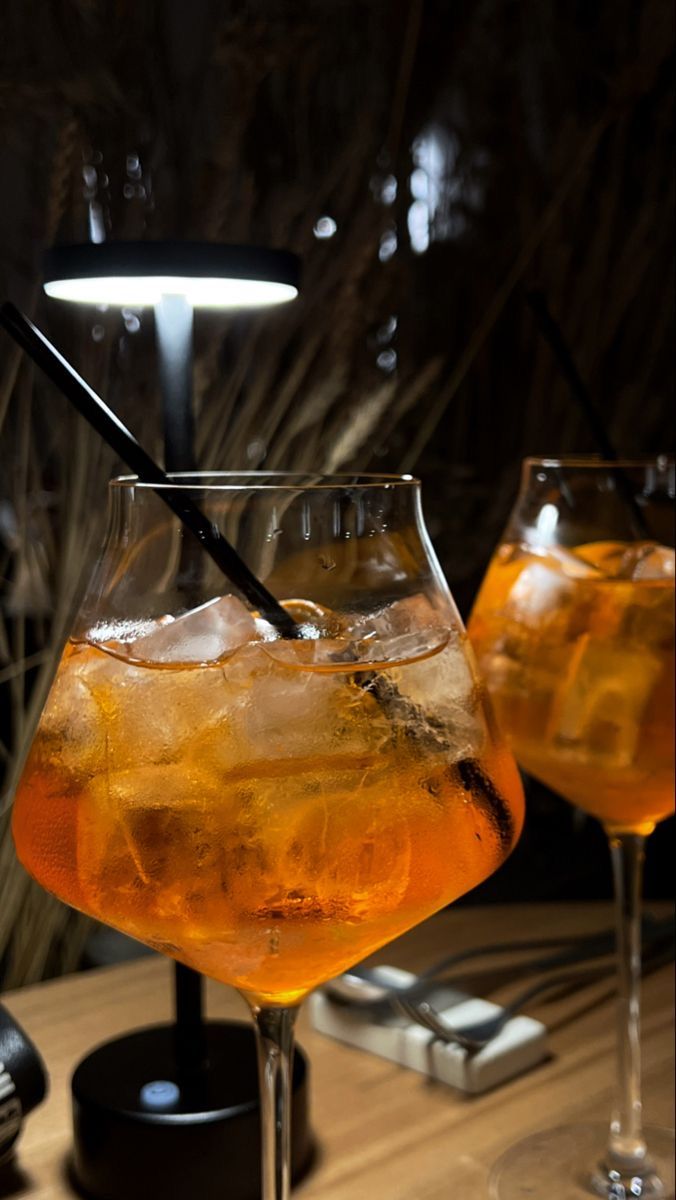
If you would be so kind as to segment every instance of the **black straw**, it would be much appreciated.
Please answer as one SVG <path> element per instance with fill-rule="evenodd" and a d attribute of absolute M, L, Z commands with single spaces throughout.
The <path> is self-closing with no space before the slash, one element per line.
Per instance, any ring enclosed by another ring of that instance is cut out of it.
<path fill-rule="evenodd" d="M 527 292 L 526 299 L 534 314 L 539 331 L 554 353 L 557 363 L 588 423 L 596 448 L 606 461 L 617 462 L 619 456 L 589 391 L 580 374 L 560 327 L 550 312 L 544 294 L 539 291 Z M 627 506 L 634 533 L 639 537 L 650 539 L 651 535 L 644 515 L 638 505 L 633 491 L 625 472 L 617 466 L 609 472 L 615 481 L 619 493 Z"/>
<path fill-rule="evenodd" d="M 298 627 L 289 614 L 251 571 L 227 540 L 191 499 L 186 490 L 172 485 L 172 481 L 144 449 L 117 416 L 81 377 L 40 331 L 9 301 L 0 305 L 0 323 L 5 329 L 142 482 L 152 486 L 157 494 L 193 534 L 226 577 L 267 620 L 285 637 L 298 637 Z"/>

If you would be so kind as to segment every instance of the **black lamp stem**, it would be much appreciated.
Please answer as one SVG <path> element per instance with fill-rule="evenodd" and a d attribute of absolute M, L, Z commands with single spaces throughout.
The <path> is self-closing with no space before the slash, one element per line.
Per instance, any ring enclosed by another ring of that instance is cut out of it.
<path fill-rule="evenodd" d="M 174 1045 L 179 1087 L 188 1087 L 207 1067 L 207 1040 L 203 1006 L 203 978 L 199 973 L 176 961 L 174 965 Z"/>
<path fill-rule="evenodd" d="M 162 295 L 154 309 L 164 434 L 165 470 L 172 472 L 195 471 L 193 395 L 193 307 L 183 295 Z M 204 1023 L 202 975 L 177 962 L 174 973 L 175 1035 L 174 1044 L 180 1084 L 185 1085 L 206 1066 L 206 1033 Z M 183 550 L 188 559 L 182 565 L 188 576 L 195 567 L 193 549 L 201 556 L 198 546 L 186 545 Z"/>
<path fill-rule="evenodd" d="M 194 421 L 192 397 L 193 385 L 193 307 L 183 295 L 163 295 L 154 308 L 159 361 L 159 371 L 164 427 L 165 469 L 170 472 L 194 471 Z"/>

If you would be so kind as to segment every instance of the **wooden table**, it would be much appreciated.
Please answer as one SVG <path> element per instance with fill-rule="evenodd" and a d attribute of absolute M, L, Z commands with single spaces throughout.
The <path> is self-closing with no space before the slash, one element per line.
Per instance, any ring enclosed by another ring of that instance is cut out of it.
<path fill-rule="evenodd" d="M 377 1058 L 327 1040 L 300 1022 L 300 1038 L 312 1062 L 312 1121 L 321 1147 L 317 1167 L 295 1194 L 303 1200 L 486 1200 L 487 1169 L 506 1147 L 538 1128 L 592 1118 L 604 1119 L 611 1109 L 614 1035 L 612 988 L 604 981 L 577 994 L 528 1010 L 549 1025 L 553 1059 L 492 1093 L 471 1099 Z M 2 1000 L 40 1046 L 52 1080 L 49 1100 L 29 1118 L 21 1143 L 16 1193 L 23 1200 L 66 1200 L 74 1195 L 63 1174 L 70 1138 L 68 1080 L 74 1065 L 94 1044 L 134 1027 L 170 1018 L 170 966 L 165 960 L 151 958 L 53 981 L 6 995 Z M 463 907 L 439 915 L 382 952 L 380 960 L 415 968 L 447 950 L 494 940 L 604 929 L 611 921 L 610 905 Z M 667 966 L 645 979 L 643 1001 L 644 1096 L 647 1121 L 673 1126 L 673 970 Z M 211 1016 L 243 1016 L 244 1005 L 235 993 L 209 982 L 208 1005 Z M 509 987 L 492 993 L 492 998 L 508 997 Z M 658 916 L 669 910 L 663 905 L 652 905 Z"/>

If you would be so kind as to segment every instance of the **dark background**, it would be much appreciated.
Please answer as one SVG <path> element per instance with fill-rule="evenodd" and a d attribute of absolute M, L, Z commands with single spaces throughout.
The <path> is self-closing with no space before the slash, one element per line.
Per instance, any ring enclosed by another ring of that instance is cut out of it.
<path fill-rule="evenodd" d="M 512 502 L 522 456 L 594 451 L 594 442 L 525 300 L 533 288 L 544 294 L 620 453 L 633 457 L 673 447 L 673 12 L 668 0 L 301 0 L 286 2 L 32 0 L 0 12 L 0 291 L 30 312 L 156 454 L 161 450 L 152 316 L 144 312 L 93 311 L 49 302 L 40 293 L 40 262 L 45 247 L 63 241 L 175 237 L 258 242 L 289 247 L 304 258 L 303 294 L 288 310 L 254 316 L 199 316 L 197 323 L 196 403 L 200 464 L 212 468 L 411 470 L 422 477 L 429 530 L 460 607 L 465 616 Z M 116 467 L 109 454 L 3 339 L 0 351 L 0 755 L 6 806 L 56 648 L 102 532 L 105 481 Z M 592 898 L 611 894 L 608 859 L 601 829 L 537 785 L 529 783 L 529 822 L 512 861 L 467 900 Z M 0 833 L 4 914 L 0 904 L 0 959 L 15 982 L 74 965 L 86 932 L 81 921 L 31 887 L 14 865 L 6 815 Z M 649 840 L 647 895 L 671 894 L 672 821 Z"/>

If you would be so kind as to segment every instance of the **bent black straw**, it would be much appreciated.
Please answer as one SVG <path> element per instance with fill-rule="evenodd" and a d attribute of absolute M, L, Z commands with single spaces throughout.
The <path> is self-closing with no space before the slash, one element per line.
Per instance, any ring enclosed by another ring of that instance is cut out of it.
<path fill-rule="evenodd" d="M 40 331 L 9 301 L 0 305 L 0 323 L 60 391 L 143 483 L 151 485 L 157 494 L 192 533 L 226 577 L 277 630 L 282 636 L 293 637 L 298 635 L 297 625 L 286 611 L 251 571 L 227 540 L 191 499 L 186 490 L 172 485 L 172 481 L 144 449 L 117 416 L 81 377 Z"/>

